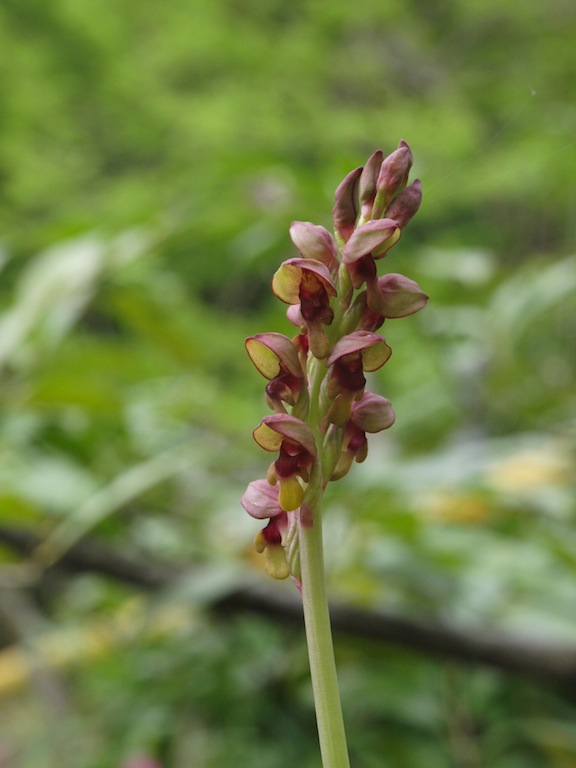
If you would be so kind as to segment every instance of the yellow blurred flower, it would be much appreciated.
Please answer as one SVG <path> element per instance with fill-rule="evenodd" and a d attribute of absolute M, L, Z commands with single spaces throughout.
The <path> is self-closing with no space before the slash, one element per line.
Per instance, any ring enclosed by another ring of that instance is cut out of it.
<path fill-rule="evenodd" d="M 486 472 L 486 482 L 492 490 L 499 492 L 517 492 L 528 491 L 547 486 L 567 486 L 574 481 L 575 474 L 569 448 L 560 441 L 549 441 L 540 448 L 528 448 L 520 451 L 493 464 Z"/>
<path fill-rule="evenodd" d="M 488 499 L 483 494 L 473 491 L 450 489 L 438 489 L 418 499 L 418 510 L 431 520 L 450 522 L 476 523 L 484 521 L 490 515 L 491 507 Z"/>

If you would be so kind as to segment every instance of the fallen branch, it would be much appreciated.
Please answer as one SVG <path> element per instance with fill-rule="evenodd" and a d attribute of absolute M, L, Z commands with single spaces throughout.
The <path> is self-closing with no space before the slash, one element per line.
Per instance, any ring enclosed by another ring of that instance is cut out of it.
<path fill-rule="evenodd" d="M 576 645 L 500 631 L 496 629 L 480 629 L 476 627 L 458 627 L 408 618 L 379 611 L 368 610 L 331 602 L 331 618 L 334 631 L 361 638 L 404 647 L 419 652 L 467 663 L 487 665 L 508 672 L 520 674 L 566 685 L 576 685 Z M 301 621 L 302 611 L 297 595 L 252 587 L 233 592 L 214 607 L 228 610 L 249 610 L 282 620 Z"/>
<path fill-rule="evenodd" d="M 415 651 L 467 663 L 488 665 L 507 672 L 516 673 L 566 685 L 576 685 L 576 646 L 545 639 L 532 638 L 491 628 L 458 627 L 357 608 L 337 603 L 331 603 L 332 626 L 335 632 L 411 649 Z M 175 585 L 181 578 L 194 578 L 189 573 L 173 568 L 130 558 L 91 540 L 84 540 L 71 547 L 53 568 L 74 572 L 93 571 L 148 590 L 157 590 Z M 219 613 L 250 611 L 285 622 L 302 622 L 302 607 L 298 594 L 284 585 L 267 587 L 247 583 L 230 587 L 230 592 L 211 603 L 211 609 Z M 41 540 L 35 533 L 24 529 L 0 527 L 0 541 L 26 556 L 30 556 Z"/>
<path fill-rule="evenodd" d="M 86 539 L 77 543 L 64 552 L 54 567 L 46 570 L 63 570 L 71 572 L 96 572 L 125 583 L 152 590 L 164 587 L 174 582 L 181 571 L 148 561 L 143 562 L 120 553 L 92 539 Z M 0 526 L 0 543 L 4 543 L 24 556 L 34 558 L 36 549 L 43 541 L 42 537 L 30 530 L 16 527 Z"/>

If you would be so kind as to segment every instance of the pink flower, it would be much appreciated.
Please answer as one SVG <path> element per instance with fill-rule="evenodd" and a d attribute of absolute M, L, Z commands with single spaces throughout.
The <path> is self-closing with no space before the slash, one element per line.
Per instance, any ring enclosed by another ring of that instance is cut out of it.
<path fill-rule="evenodd" d="M 270 332 L 263 334 L 257 334 L 247 339 L 245 343 L 248 354 L 257 369 L 269 382 L 266 388 L 266 393 L 273 407 L 278 406 L 282 400 L 291 406 L 295 404 L 301 392 L 304 376 L 297 347 L 289 338 L 280 333 Z"/>
<path fill-rule="evenodd" d="M 329 343 L 322 326 L 332 324 L 334 313 L 330 303 L 330 298 L 336 296 L 336 289 L 327 265 L 313 259 L 296 258 L 284 261 L 273 277 L 272 290 L 279 299 L 291 305 L 299 305 L 301 316 L 308 332 L 310 349 L 315 357 L 321 359 L 327 356 L 329 349 Z"/>
<path fill-rule="evenodd" d="M 361 400 L 353 403 L 349 419 L 345 427 L 341 455 L 331 476 L 331 480 L 337 480 L 346 475 L 354 459 L 359 463 L 366 459 L 368 448 L 366 433 L 376 433 L 392 426 L 395 420 L 395 414 L 388 399 L 379 395 L 369 392 L 365 392 Z"/>
<path fill-rule="evenodd" d="M 281 507 L 279 501 L 279 485 L 272 486 L 266 479 L 252 481 L 248 486 L 241 500 L 241 504 L 250 515 L 257 519 L 269 519 L 268 523 L 257 535 L 255 541 L 255 547 L 258 553 L 264 552 L 266 557 L 266 568 L 270 575 L 277 579 L 284 579 L 290 575 L 290 569 L 284 547 L 288 523 L 287 513 Z"/>
<path fill-rule="evenodd" d="M 334 384 L 332 390 L 334 395 L 343 390 L 355 393 L 362 391 L 366 382 L 363 371 L 374 371 L 381 367 L 389 358 L 391 354 L 391 349 L 380 335 L 369 331 L 358 330 L 342 338 L 335 346 L 327 361 L 327 366 L 332 366 L 331 379 Z"/>
<path fill-rule="evenodd" d="M 255 440 L 264 449 L 271 452 L 279 451 L 279 456 L 270 469 L 268 479 L 273 484 L 279 482 L 280 486 L 278 498 L 280 506 L 286 512 L 297 509 L 301 505 L 304 494 L 304 488 L 301 482 L 308 483 L 312 465 L 316 457 L 316 447 L 313 433 L 305 423 L 292 415 L 279 413 L 264 418 L 253 434 Z"/>
<path fill-rule="evenodd" d="M 414 314 L 425 306 L 429 298 L 427 294 L 422 291 L 417 283 L 404 275 L 393 273 L 389 273 L 377 279 L 376 285 L 368 284 L 366 289 L 367 305 L 364 310 L 360 323 L 363 328 L 373 331 L 380 327 L 386 318 L 401 318 Z"/>
<path fill-rule="evenodd" d="M 327 365 L 331 367 L 327 385 L 327 396 L 334 401 L 328 413 L 328 421 L 343 427 L 347 422 L 350 415 L 353 401 L 363 392 L 366 382 L 364 371 L 376 371 L 388 360 L 391 354 L 391 349 L 380 335 L 367 330 L 357 330 L 339 340 L 327 360 Z"/>
<path fill-rule="evenodd" d="M 376 268 L 374 260 L 385 256 L 389 249 L 399 241 L 401 230 L 393 219 L 386 218 L 369 221 L 356 229 L 347 243 L 343 252 L 343 260 L 348 269 L 354 288 L 360 288 L 364 282 L 376 279 Z"/>
<path fill-rule="evenodd" d="M 319 321 L 329 326 L 333 318 L 333 312 L 329 305 L 329 298 L 336 295 L 336 289 L 328 268 L 322 263 L 312 259 L 295 258 L 283 262 L 273 277 L 272 288 L 275 295 L 282 301 L 288 304 L 300 304 L 300 309 L 303 319 L 307 322 L 314 322 Z"/>

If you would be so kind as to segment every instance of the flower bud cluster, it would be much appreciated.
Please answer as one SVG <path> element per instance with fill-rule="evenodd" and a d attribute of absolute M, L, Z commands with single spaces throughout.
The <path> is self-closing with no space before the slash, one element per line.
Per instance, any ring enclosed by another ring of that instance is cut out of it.
<path fill-rule="evenodd" d="M 367 457 L 367 433 L 376 433 L 393 425 L 395 418 L 389 399 L 366 390 L 366 373 L 376 371 L 388 361 L 392 350 L 377 331 L 387 319 L 410 316 L 424 307 L 429 297 L 409 278 L 393 272 L 378 277 L 377 263 L 398 243 L 403 230 L 420 206 L 422 191 L 419 179 L 407 185 L 413 156 L 407 143 L 401 140 L 397 149 L 386 157 L 377 149 L 364 166 L 349 173 L 336 190 L 333 212 L 334 236 L 325 228 L 308 222 L 293 222 L 289 235 L 300 256 L 284 261 L 272 279 L 272 292 L 288 306 L 287 318 L 298 329 L 293 338 L 274 332 L 253 335 L 246 340 L 246 349 L 257 370 L 267 379 L 266 402 L 274 413 L 263 418 L 252 436 L 263 449 L 276 455 L 265 478 L 249 484 L 241 503 L 251 517 L 269 521 L 256 538 L 256 549 L 266 555 L 266 568 L 275 579 L 291 576 L 298 582 L 298 526 L 313 526 L 315 511 L 327 484 L 346 475 L 354 461 L 361 462 Z"/>

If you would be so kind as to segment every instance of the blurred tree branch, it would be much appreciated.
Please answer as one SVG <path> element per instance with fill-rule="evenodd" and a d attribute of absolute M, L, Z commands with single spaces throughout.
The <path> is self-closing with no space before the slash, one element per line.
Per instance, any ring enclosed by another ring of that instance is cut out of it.
<path fill-rule="evenodd" d="M 154 563 L 149 561 L 141 562 L 113 550 L 92 539 L 86 539 L 77 543 L 65 551 L 52 570 L 64 570 L 72 572 L 96 572 L 126 583 L 147 589 L 156 589 L 166 586 L 175 581 L 179 573 L 176 569 Z M 43 541 L 42 537 L 27 529 L 0 525 L 0 541 L 23 555 L 33 557 L 36 549 Z"/>
<path fill-rule="evenodd" d="M 462 663 L 481 664 L 563 685 L 574 685 L 576 681 L 576 645 L 478 627 L 457 627 L 333 603 L 331 613 L 334 631 L 378 642 L 393 644 L 438 657 L 448 657 Z M 180 578 L 190 576 L 189 571 L 129 557 L 92 540 L 85 539 L 70 548 L 50 570 L 73 572 L 95 572 L 147 590 L 158 590 L 176 584 Z M 285 622 L 302 622 L 301 602 L 294 590 L 282 590 L 246 583 L 231 588 L 229 592 L 212 603 L 212 609 L 218 613 L 250 611 Z M 0 526 L 0 542 L 25 556 L 30 556 L 42 541 L 38 535 L 26 529 Z"/>

